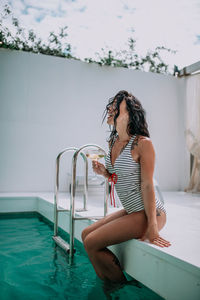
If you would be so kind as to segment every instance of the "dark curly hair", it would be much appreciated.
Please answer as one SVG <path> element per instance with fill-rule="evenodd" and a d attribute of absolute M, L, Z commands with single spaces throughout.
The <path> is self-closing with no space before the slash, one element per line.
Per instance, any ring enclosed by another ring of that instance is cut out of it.
<path fill-rule="evenodd" d="M 114 106 L 114 110 L 118 111 L 117 112 L 114 118 L 114 126 L 110 127 L 111 132 L 108 140 L 109 144 L 112 143 L 112 142 L 114 138 L 117 134 L 116 127 L 116 120 L 119 115 L 120 110 L 119 107 L 122 101 L 125 100 L 126 102 L 126 106 L 127 110 L 129 113 L 129 122 L 127 128 L 127 134 L 129 135 L 133 135 L 135 134 L 150 137 L 150 135 L 148 129 L 148 125 L 146 121 L 146 113 L 140 102 L 136 97 L 124 90 L 120 90 L 114 97 L 110 98 L 103 115 L 103 119 L 102 123 L 104 121 L 108 112 L 110 106 L 115 102 Z"/>

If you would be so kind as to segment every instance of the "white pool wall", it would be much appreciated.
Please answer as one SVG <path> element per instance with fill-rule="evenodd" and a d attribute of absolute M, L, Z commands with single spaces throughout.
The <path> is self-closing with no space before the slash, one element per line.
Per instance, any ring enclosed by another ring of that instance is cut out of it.
<path fill-rule="evenodd" d="M 156 153 L 155 177 L 163 190 L 183 190 L 189 179 L 189 153 L 186 148 L 184 137 L 185 81 L 176 77 L 112 67 L 101 67 L 95 64 L 89 64 L 79 61 L 6 49 L 0 49 L 0 138 L 1 143 L 0 152 L 0 192 L 49 192 L 54 190 L 55 157 L 64 148 L 71 146 L 79 147 L 84 144 L 93 142 L 107 149 L 108 128 L 106 124 L 101 125 L 103 111 L 109 98 L 117 93 L 120 89 L 125 89 L 133 93 L 142 103 L 147 113 L 147 120 L 151 137 Z M 70 172 L 71 159 L 69 155 L 63 164 L 61 189 L 67 189 L 66 173 Z M 82 166 L 80 161 L 79 166 L 79 175 L 82 171 Z"/>

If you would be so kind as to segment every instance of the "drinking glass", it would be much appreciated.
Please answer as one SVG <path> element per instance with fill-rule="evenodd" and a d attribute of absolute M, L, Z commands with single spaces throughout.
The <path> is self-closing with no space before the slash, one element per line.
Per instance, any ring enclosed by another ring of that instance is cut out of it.
<path fill-rule="evenodd" d="M 104 158 L 105 154 L 101 149 L 87 149 L 85 153 L 86 157 L 92 160 L 93 161 L 97 161 L 103 158 Z M 94 179 L 98 179 L 98 177 L 96 173 L 95 172 Z"/>

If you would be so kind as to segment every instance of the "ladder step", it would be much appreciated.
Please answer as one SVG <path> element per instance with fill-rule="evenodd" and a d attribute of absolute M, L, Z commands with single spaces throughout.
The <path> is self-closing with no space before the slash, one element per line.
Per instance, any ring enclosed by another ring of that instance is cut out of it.
<path fill-rule="evenodd" d="M 69 250 L 70 248 L 68 243 L 59 236 L 54 236 L 52 237 L 56 244 L 61 247 L 61 248 L 67 252 L 69 252 Z"/>
<path fill-rule="evenodd" d="M 75 217 L 74 220 L 90 220 L 97 219 L 101 219 L 105 216 L 89 216 L 87 217 Z"/>
<path fill-rule="evenodd" d="M 87 211 L 87 209 L 81 208 L 74 210 L 77 212 L 82 212 Z"/>

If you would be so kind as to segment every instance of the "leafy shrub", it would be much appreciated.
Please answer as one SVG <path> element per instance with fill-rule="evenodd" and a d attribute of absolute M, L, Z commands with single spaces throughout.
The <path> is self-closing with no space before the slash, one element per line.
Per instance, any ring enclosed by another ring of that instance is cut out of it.
<path fill-rule="evenodd" d="M 0 47 L 15 50 L 19 50 L 50 55 L 80 60 L 72 55 L 72 47 L 67 41 L 67 26 L 60 28 L 60 32 L 57 34 L 54 32 L 50 32 L 47 43 L 43 42 L 41 38 L 36 36 L 33 30 L 26 31 L 24 28 L 20 27 L 18 19 L 14 17 L 8 5 L 5 5 L 3 13 L 0 17 Z M 85 58 L 84 61 L 88 63 L 96 63 L 101 66 L 103 65 L 115 67 L 122 67 L 132 69 L 158 73 L 169 74 L 169 67 L 162 59 L 160 54 L 163 50 L 174 54 L 177 52 L 163 47 L 158 47 L 153 51 L 148 51 L 144 57 L 138 55 L 135 50 L 136 41 L 132 38 L 129 38 L 128 43 L 128 50 L 117 51 L 101 49 L 101 53 L 97 53 L 97 59 Z M 4 21 L 10 17 L 15 34 L 11 33 L 10 29 L 4 25 Z"/>

